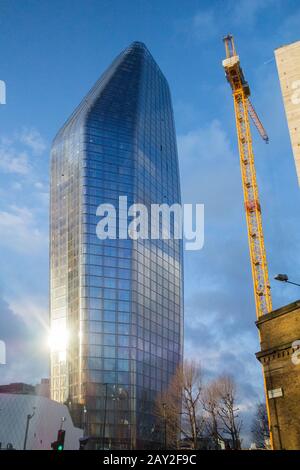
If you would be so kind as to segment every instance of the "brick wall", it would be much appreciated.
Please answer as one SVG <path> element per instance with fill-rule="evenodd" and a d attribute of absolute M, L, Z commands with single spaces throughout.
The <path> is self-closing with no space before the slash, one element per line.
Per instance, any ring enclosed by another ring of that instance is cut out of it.
<path fill-rule="evenodd" d="M 300 339 L 300 300 L 274 311 L 266 315 L 257 321 L 257 326 L 260 332 L 261 342 L 261 351 L 255 355 L 263 366 L 266 382 L 268 392 L 276 390 L 275 395 L 281 395 L 274 398 L 269 398 L 269 404 L 271 419 L 271 428 L 275 449 L 296 449 L 300 450 L 300 360 L 298 364 L 293 363 L 292 358 L 296 356 L 300 359 L 300 354 L 294 354 L 298 347 L 292 347 L 293 342 Z"/>

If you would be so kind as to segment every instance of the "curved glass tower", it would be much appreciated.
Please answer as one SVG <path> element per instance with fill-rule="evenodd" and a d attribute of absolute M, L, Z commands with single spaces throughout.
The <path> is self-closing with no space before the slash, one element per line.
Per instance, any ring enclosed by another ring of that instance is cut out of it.
<path fill-rule="evenodd" d="M 183 334 L 182 239 L 126 239 L 122 238 L 99 240 L 95 230 L 100 217 L 96 215 L 97 207 L 104 202 L 118 207 L 120 196 L 126 196 L 128 207 L 133 203 L 141 203 L 150 209 L 151 204 L 167 204 L 180 203 L 180 189 L 176 140 L 170 92 L 166 79 L 144 44 L 135 42 L 120 54 L 83 100 L 54 139 L 51 158 L 51 224 L 50 231 L 51 303 L 50 307 L 52 340 L 51 363 L 51 395 L 54 400 L 68 403 L 77 424 L 84 426 L 85 434 L 91 437 L 94 448 L 159 448 L 164 440 L 163 424 L 155 417 L 154 404 L 157 394 L 166 388 L 182 358 Z M 115 227 L 118 234 L 119 221 Z M 120 213 L 120 218 L 128 216 Z"/>

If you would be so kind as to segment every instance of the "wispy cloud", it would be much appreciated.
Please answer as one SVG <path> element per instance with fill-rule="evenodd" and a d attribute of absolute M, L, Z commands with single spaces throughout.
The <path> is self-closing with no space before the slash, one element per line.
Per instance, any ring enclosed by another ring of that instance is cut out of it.
<path fill-rule="evenodd" d="M 17 182 L 13 182 L 11 186 L 13 190 L 17 191 L 21 191 L 22 189 L 22 184 L 20 182 L 16 181 Z"/>
<path fill-rule="evenodd" d="M 282 45 L 282 43 L 297 41 L 299 41 L 300 37 L 299 31 L 300 17 L 300 9 L 297 9 L 290 15 L 284 18 L 278 30 L 278 35 L 281 42 L 278 45 L 278 47 Z"/>
<path fill-rule="evenodd" d="M 22 297 L 10 299 L 6 299 L 9 306 L 13 312 L 23 318 L 23 321 L 27 324 L 33 326 L 34 323 L 35 327 L 39 330 L 41 335 L 46 336 L 49 332 L 48 325 L 49 327 L 48 316 L 48 299 L 39 295 L 34 294 L 30 295 L 23 295 Z"/>
<path fill-rule="evenodd" d="M 40 190 L 44 189 L 44 184 L 42 182 L 38 181 L 34 184 L 35 188 L 36 188 Z"/>
<path fill-rule="evenodd" d="M 207 10 L 203 11 L 198 11 L 192 19 L 191 24 L 192 28 L 192 32 L 199 41 L 203 42 L 207 41 L 217 34 L 217 27 L 216 23 L 217 21 L 216 16 L 213 10 Z"/>
<path fill-rule="evenodd" d="M 46 337 L 42 328 L 37 326 L 36 321 L 25 322 L 27 303 L 23 308 L 23 317 L 16 313 L 10 304 L 0 296 L 0 330 L 1 340 L 5 341 L 7 352 L 7 364 L 1 366 L 0 384 L 14 382 L 17 380 L 35 384 L 40 381 L 40 378 L 48 375 L 48 352 L 45 339 Z"/>
<path fill-rule="evenodd" d="M 23 151 L 19 152 L 14 149 L 14 148 L 1 145 L 0 148 L 0 169 L 6 173 L 15 173 L 19 174 L 24 175 L 28 174 L 30 170 L 29 158 L 27 153 Z"/>
<path fill-rule="evenodd" d="M 270 16 L 267 10 L 274 9 L 280 10 L 281 5 L 285 3 L 281 0 L 220 0 L 212 2 L 210 7 L 204 6 L 195 10 L 194 14 L 183 19 L 179 19 L 174 23 L 175 31 L 189 42 L 199 43 L 204 45 L 208 43 L 213 44 L 213 40 L 219 40 L 226 34 L 247 31 L 248 35 L 261 18 L 265 19 Z M 296 18 L 293 22 L 291 18 L 291 24 L 294 32 L 297 22 Z M 251 40 L 255 40 L 255 36 Z"/>
<path fill-rule="evenodd" d="M 181 174 L 183 198 L 186 202 L 203 202 L 206 206 L 208 210 L 207 215 L 216 219 L 220 217 L 228 219 L 228 213 L 240 210 L 233 202 L 240 190 L 239 169 L 239 163 L 238 158 L 234 155 L 227 135 L 219 120 L 213 120 L 204 127 L 189 131 L 185 134 L 178 137 L 178 144 L 181 166 Z"/>
<path fill-rule="evenodd" d="M 271 7 L 279 0 L 240 0 L 238 1 L 234 0 L 232 3 L 232 8 L 230 13 L 234 24 L 239 25 L 243 27 L 248 26 L 253 26 L 261 13 L 266 9 Z"/>
<path fill-rule="evenodd" d="M 213 37 L 217 35 L 218 31 L 217 25 L 218 21 L 217 15 L 213 9 L 208 9 L 204 10 L 199 10 L 191 17 L 183 19 L 177 20 L 175 23 L 175 29 L 178 34 L 183 36 L 189 40 L 195 40 L 204 43 L 208 41 Z"/>
<path fill-rule="evenodd" d="M 8 247 L 15 252 L 19 252 L 28 253 L 29 246 L 31 252 L 38 250 L 43 246 L 46 247 L 47 241 L 44 230 L 43 232 L 39 227 L 33 210 L 26 207 L 20 207 L 12 205 L 3 210 L 0 210 L 0 245 L 3 247 Z"/>
<path fill-rule="evenodd" d="M 34 128 L 28 129 L 29 128 L 24 128 L 22 132 L 20 133 L 19 138 L 20 142 L 24 144 L 32 150 L 33 154 L 38 156 L 42 154 L 45 150 L 46 148 L 46 144 L 40 133 L 35 129 Z"/>
<path fill-rule="evenodd" d="M 16 132 L 11 138 L 2 136 L 0 139 L 0 171 L 13 174 L 26 175 L 32 171 L 33 166 L 32 155 L 37 156 L 42 155 L 46 148 L 46 144 L 39 132 L 35 129 L 28 129 L 24 128 L 21 132 Z"/>

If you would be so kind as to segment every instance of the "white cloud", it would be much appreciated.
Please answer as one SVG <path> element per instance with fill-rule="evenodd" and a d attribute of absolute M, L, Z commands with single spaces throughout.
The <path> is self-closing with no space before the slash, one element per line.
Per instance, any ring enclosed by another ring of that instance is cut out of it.
<path fill-rule="evenodd" d="M 33 211 L 25 207 L 19 207 L 12 205 L 5 210 L 0 210 L 0 244 L 9 248 L 16 252 L 21 252 L 36 251 L 47 245 L 47 238 L 43 232 L 38 228 Z"/>
<path fill-rule="evenodd" d="M 12 189 L 18 191 L 22 190 L 23 187 L 21 183 L 19 182 L 13 182 L 12 187 Z"/>
<path fill-rule="evenodd" d="M 183 200 L 186 204 L 196 202 L 205 204 L 205 217 L 217 219 L 218 217 L 229 220 L 228 214 L 240 210 L 240 206 L 235 203 L 237 197 L 241 197 L 241 205 L 242 203 L 242 196 L 240 178 L 239 161 L 238 156 L 233 153 L 229 139 L 221 124 L 218 120 L 214 120 L 204 127 L 196 129 L 178 137 L 178 145 L 182 186 Z"/>
<path fill-rule="evenodd" d="M 216 17 L 212 9 L 205 11 L 199 11 L 192 19 L 192 30 L 197 39 L 203 42 L 206 41 L 217 34 Z"/>
<path fill-rule="evenodd" d="M 294 11 L 291 15 L 285 17 L 282 23 L 279 27 L 277 32 L 279 39 L 277 47 L 279 47 L 283 44 L 295 41 L 299 41 L 299 35 L 300 13 L 300 9 Z"/>
<path fill-rule="evenodd" d="M 48 310 L 48 301 L 44 297 L 31 295 L 32 296 L 23 296 L 17 299 L 15 298 L 10 300 L 6 299 L 10 309 L 17 315 L 21 316 L 26 324 L 32 327 L 35 322 L 40 329 L 41 335 L 47 336 L 48 331 L 49 333 Z"/>
<path fill-rule="evenodd" d="M 28 174 L 30 170 L 30 166 L 28 157 L 27 153 L 23 151 L 19 152 L 14 149 L 14 148 L 1 145 L 0 148 L 0 169 L 6 173 L 14 173 L 24 175 Z"/>
<path fill-rule="evenodd" d="M 47 314 L 46 303 L 40 299 L 23 297 L 13 302 L 7 302 L 0 294 L 0 326 L 1 336 L 5 342 L 7 347 L 7 364 L 1 368 L 0 383 L 9 383 L 17 380 L 28 383 L 34 383 L 39 382 L 42 376 L 47 376 L 49 349 L 47 346 L 48 326 L 47 321 L 38 321 L 39 317 L 47 319 Z"/>
<path fill-rule="evenodd" d="M 180 19 L 175 22 L 175 26 L 176 32 L 182 35 L 188 40 L 195 40 L 203 44 L 210 42 L 214 39 L 220 41 L 223 36 L 236 30 L 252 29 L 255 24 L 261 15 L 268 16 L 268 10 L 277 8 L 279 11 L 283 2 L 279 0 L 221 0 L 213 3 L 211 8 L 196 9 L 195 14 L 185 19 Z M 296 19 L 292 24 L 296 26 Z"/>
<path fill-rule="evenodd" d="M 30 129 L 24 128 L 19 137 L 20 142 L 24 144 L 29 147 L 32 151 L 34 155 L 40 155 L 44 152 L 46 148 L 46 144 L 40 133 L 35 129 L 33 128 Z"/>
<path fill-rule="evenodd" d="M 177 20 L 174 25 L 177 33 L 178 34 L 182 35 L 189 40 L 196 40 L 200 42 L 206 42 L 218 33 L 217 22 L 217 17 L 213 9 L 207 10 L 199 10 L 191 17 L 183 19 Z"/>
<path fill-rule="evenodd" d="M 269 8 L 275 3 L 275 0 L 240 0 L 235 2 L 234 0 L 232 10 L 230 14 L 235 24 L 243 27 L 248 26 L 253 26 L 262 10 Z"/>
<path fill-rule="evenodd" d="M 180 152 L 183 153 L 185 158 L 187 158 L 193 162 L 197 162 L 199 157 L 205 161 L 211 160 L 211 158 L 219 158 L 222 156 L 225 158 L 232 155 L 228 138 L 218 119 L 213 121 L 203 128 L 201 128 L 191 131 L 186 134 L 179 137 L 179 142 Z M 214 155 L 211 155 L 212 151 Z"/>
<path fill-rule="evenodd" d="M 0 140 L 0 171 L 6 173 L 10 173 L 22 175 L 28 175 L 32 170 L 33 161 L 30 152 L 35 156 L 41 155 L 46 150 L 46 144 L 39 132 L 35 129 L 28 129 L 24 128 L 21 132 L 16 132 L 13 137 L 13 138 L 2 136 Z"/>

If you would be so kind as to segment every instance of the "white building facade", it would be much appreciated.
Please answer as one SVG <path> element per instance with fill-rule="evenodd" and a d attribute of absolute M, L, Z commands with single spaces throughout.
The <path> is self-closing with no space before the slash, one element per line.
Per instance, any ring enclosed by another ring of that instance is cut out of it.
<path fill-rule="evenodd" d="M 27 418 L 28 415 L 33 415 L 29 422 L 26 444 L 26 450 L 51 450 L 51 443 L 56 441 L 58 430 L 62 427 L 66 432 L 64 450 L 79 450 L 79 440 L 83 435 L 83 430 L 75 427 L 74 426 L 67 406 L 41 396 L 12 394 L 0 394 L 0 437 L 1 449 L 5 449 L 10 445 L 17 450 L 23 450 L 26 432 Z"/>
<path fill-rule="evenodd" d="M 300 184 L 300 40 L 291 44 L 283 46 L 275 50 L 275 55 L 281 89 L 288 125 L 292 149 L 294 156 L 299 186 Z"/>

